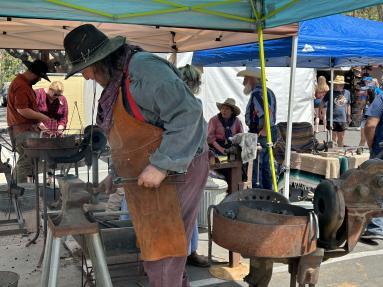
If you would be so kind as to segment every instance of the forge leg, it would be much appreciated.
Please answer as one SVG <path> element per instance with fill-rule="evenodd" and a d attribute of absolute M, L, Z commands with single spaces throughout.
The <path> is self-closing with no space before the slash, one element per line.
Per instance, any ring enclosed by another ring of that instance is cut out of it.
<path fill-rule="evenodd" d="M 52 233 L 50 229 L 48 229 L 46 245 L 45 244 L 45 249 L 43 263 L 42 268 L 41 287 L 47 287 L 48 285 L 49 275 L 51 259 L 52 245 L 53 238 Z"/>
<path fill-rule="evenodd" d="M 289 261 L 289 265 L 288 270 L 290 274 L 290 287 L 296 287 L 297 278 L 298 266 L 299 258 L 294 258 L 290 260 Z"/>
<path fill-rule="evenodd" d="M 303 284 L 302 287 L 305 284 L 309 284 L 309 286 L 315 286 L 315 284 L 317 284 L 319 277 L 320 264 L 321 264 L 323 259 L 324 253 L 324 249 L 322 248 L 318 248 L 312 253 L 301 257 L 299 261 L 297 273 L 297 281 L 299 284 Z"/>
<path fill-rule="evenodd" d="M 93 234 L 85 235 L 87 247 L 88 247 L 89 255 L 91 259 L 95 272 L 96 282 L 97 285 L 105 287 L 113 287 L 112 283 L 105 257 L 104 251 L 101 242 L 100 237 L 98 233 Z"/>
<path fill-rule="evenodd" d="M 244 278 L 244 281 L 248 283 L 250 287 L 267 287 L 271 279 L 273 267 L 273 261 L 269 259 L 261 258 L 251 258 L 250 261 L 250 271 L 248 275 Z"/>
<path fill-rule="evenodd" d="M 51 255 L 50 263 L 51 263 L 49 267 L 50 269 L 49 274 L 48 287 L 55 287 L 57 286 L 57 282 L 59 269 L 60 251 L 61 239 L 60 237 L 54 237 L 53 240 Z"/>

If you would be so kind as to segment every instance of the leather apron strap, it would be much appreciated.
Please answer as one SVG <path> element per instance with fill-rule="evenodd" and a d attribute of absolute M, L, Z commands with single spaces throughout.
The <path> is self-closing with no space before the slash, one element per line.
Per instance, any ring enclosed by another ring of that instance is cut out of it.
<path fill-rule="evenodd" d="M 136 182 L 124 184 L 125 193 L 129 211 L 135 230 L 142 259 L 146 261 L 154 261 L 170 257 L 179 257 L 187 255 L 188 247 L 188 243 L 186 237 L 184 224 L 182 219 L 180 206 L 175 184 L 167 183 L 162 183 L 159 189 L 150 189 L 138 186 Z M 149 156 L 158 148 L 161 143 L 163 130 L 159 128 L 134 118 L 128 114 L 124 107 L 121 90 L 113 111 L 113 123 L 109 135 L 109 142 L 111 147 L 113 164 L 116 170 L 117 175 L 121 177 L 138 177 L 142 171 L 149 163 Z M 125 84 L 126 88 L 126 92 L 130 97 L 129 82 Z"/>

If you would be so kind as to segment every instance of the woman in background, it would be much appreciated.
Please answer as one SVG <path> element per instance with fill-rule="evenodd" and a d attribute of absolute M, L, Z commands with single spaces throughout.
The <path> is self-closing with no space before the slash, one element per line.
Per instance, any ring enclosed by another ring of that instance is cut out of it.
<path fill-rule="evenodd" d="M 232 98 L 228 98 L 222 103 L 216 103 L 219 113 L 210 119 L 208 125 L 208 143 L 210 147 L 214 150 L 215 154 L 220 155 L 225 154 L 224 149 L 231 147 L 231 139 L 234 135 L 239 133 L 243 133 L 243 127 L 241 122 L 238 116 L 240 113 L 240 108 L 236 106 L 236 101 Z"/>
<path fill-rule="evenodd" d="M 67 125 L 68 119 L 68 106 L 66 98 L 63 94 L 64 88 L 63 84 L 59 80 L 51 83 L 48 89 L 46 90 L 42 88 L 35 90 L 37 104 L 39 112 L 44 114 L 48 116 L 51 120 L 46 122 L 40 122 L 38 126 L 44 132 L 51 136 L 61 135 L 65 129 Z"/>
<path fill-rule="evenodd" d="M 315 92 L 314 101 L 315 121 L 315 132 L 318 133 L 319 131 L 319 127 L 320 119 L 322 119 L 324 127 L 324 131 L 326 131 L 326 110 L 327 106 L 323 106 L 322 110 L 321 108 L 320 110 L 320 105 L 322 101 L 323 98 L 329 90 L 329 87 L 324 76 L 320 76 L 318 79 L 318 83 Z"/>

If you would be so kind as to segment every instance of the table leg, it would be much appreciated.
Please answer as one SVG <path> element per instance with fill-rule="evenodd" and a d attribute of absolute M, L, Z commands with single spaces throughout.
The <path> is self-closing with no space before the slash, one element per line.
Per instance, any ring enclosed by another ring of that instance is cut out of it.
<path fill-rule="evenodd" d="M 228 180 L 228 193 L 231 194 L 231 193 L 239 191 L 239 186 L 242 181 L 242 168 L 240 167 L 233 167 L 235 168 L 231 168 L 229 173 Z M 240 254 L 229 251 L 229 265 L 231 268 L 238 267 L 240 264 Z"/>

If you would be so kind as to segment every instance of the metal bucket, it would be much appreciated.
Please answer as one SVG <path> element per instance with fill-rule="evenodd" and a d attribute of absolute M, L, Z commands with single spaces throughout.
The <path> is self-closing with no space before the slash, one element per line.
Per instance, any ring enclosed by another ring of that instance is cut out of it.
<path fill-rule="evenodd" d="M 204 189 L 203 196 L 200 202 L 199 212 L 197 219 L 199 227 L 204 228 L 208 228 L 208 219 L 207 215 L 208 213 L 208 209 L 210 205 L 218 205 L 221 201 L 225 199 L 227 192 L 228 185 L 224 180 L 212 178 L 209 178 L 207 183 Z"/>
<path fill-rule="evenodd" d="M 0 287 L 16 287 L 18 286 L 18 282 L 20 278 L 20 277 L 17 273 L 9 271 L 0 271 Z"/>

